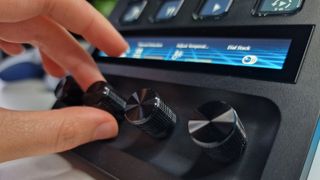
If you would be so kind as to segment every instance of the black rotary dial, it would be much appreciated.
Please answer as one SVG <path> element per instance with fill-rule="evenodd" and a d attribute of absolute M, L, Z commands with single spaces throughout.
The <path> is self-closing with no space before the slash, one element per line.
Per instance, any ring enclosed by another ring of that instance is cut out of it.
<path fill-rule="evenodd" d="M 71 76 L 68 76 L 63 79 L 62 79 L 58 85 L 55 90 L 55 95 L 58 101 L 68 106 L 71 106 L 82 105 L 82 97 L 84 93 L 77 83 L 76 82 Z"/>
<path fill-rule="evenodd" d="M 214 159 L 223 162 L 228 162 L 232 161 L 240 156 L 244 151 L 246 147 L 247 143 L 247 137 L 243 126 L 235 110 L 229 105 L 223 102 L 215 101 L 204 104 L 196 110 L 193 117 L 188 124 L 189 132 L 193 141 L 198 145 L 203 148 L 206 153 Z"/>
<path fill-rule="evenodd" d="M 177 120 L 176 114 L 164 103 L 158 94 L 154 90 L 150 89 L 142 89 L 132 94 L 132 96 L 128 99 L 125 110 L 125 117 L 127 121 L 136 126 L 145 132 L 153 137 L 158 138 L 163 138 L 169 135 L 174 127 Z"/>
<path fill-rule="evenodd" d="M 118 92 L 116 92 L 114 88 L 108 83 L 103 81 L 99 81 L 91 85 L 86 92 L 83 97 L 83 101 L 84 105 L 98 108 L 107 111 L 113 115 L 120 122 L 123 118 L 124 111 L 126 104 L 125 100 L 124 100 Z"/>

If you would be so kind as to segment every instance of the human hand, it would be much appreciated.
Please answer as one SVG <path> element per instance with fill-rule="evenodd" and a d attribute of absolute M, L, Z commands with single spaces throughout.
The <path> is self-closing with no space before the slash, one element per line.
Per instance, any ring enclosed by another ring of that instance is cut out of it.
<path fill-rule="evenodd" d="M 100 14 L 84 0 L 0 0 L 0 48 L 10 54 L 16 54 L 23 51 L 22 43 L 28 43 L 39 48 L 42 56 L 44 67 L 49 74 L 58 77 L 64 76 L 66 73 L 70 73 L 79 84 L 84 91 L 93 83 L 104 79 L 90 55 L 85 51 L 69 33 L 68 30 L 81 35 L 91 43 L 111 56 L 117 56 L 127 49 L 128 46 L 121 36 L 104 17 Z M 80 107 L 74 107 L 59 110 L 36 112 L 19 112 L 0 109 L 0 134 L 2 138 L 0 140 L 0 162 L 27 156 L 64 151 L 93 140 L 115 137 L 119 129 L 115 120 L 109 113 L 97 109 Z"/>

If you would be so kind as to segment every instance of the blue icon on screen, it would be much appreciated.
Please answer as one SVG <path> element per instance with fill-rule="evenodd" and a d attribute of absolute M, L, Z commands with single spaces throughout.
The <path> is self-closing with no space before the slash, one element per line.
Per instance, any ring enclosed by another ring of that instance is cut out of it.
<path fill-rule="evenodd" d="M 257 63 L 258 59 L 258 57 L 253 55 L 246 55 L 248 56 L 244 56 L 242 60 L 242 63 L 248 65 L 252 65 Z"/>
<path fill-rule="evenodd" d="M 164 2 L 162 6 L 158 12 L 155 18 L 155 19 L 159 21 L 160 20 L 167 20 L 172 18 L 176 16 L 183 2 L 183 0 L 172 0 Z"/>

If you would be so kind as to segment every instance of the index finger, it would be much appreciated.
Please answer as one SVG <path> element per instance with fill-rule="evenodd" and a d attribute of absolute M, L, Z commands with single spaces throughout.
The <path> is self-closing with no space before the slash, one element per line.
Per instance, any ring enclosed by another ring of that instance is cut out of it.
<path fill-rule="evenodd" d="M 24 21 L 39 16 L 44 15 L 50 17 L 70 31 L 81 35 L 94 45 L 105 52 L 110 56 L 118 56 L 128 48 L 127 44 L 120 34 L 117 31 L 107 20 L 104 16 L 103 16 L 88 3 L 84 0 L 33 0 L 31 1 L 15 0 L 0 1 L 0 22 L 8 23 Z"/>
<path fill-rule="evenodd" d="M 46 0 L 47 2 L 46 9 L 48 16 L 52 18 L 60 24 L 69 30 L 77 34 L 81 35 L 87 40 L 97 47 L 105 52 L 110 56 L 118 56 L 122 53 L 128 48 L 128 44 L 126 42 L 120 34 L 107 20 L 104 16 L 103 16 L 96 10 L 87 2 L 83 0 Z"/>

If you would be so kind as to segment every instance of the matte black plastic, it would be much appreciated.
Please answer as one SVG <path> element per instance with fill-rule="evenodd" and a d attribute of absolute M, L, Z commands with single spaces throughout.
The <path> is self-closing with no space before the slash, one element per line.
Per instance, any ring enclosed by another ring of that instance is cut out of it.
<path fill-rule="evenodd" d="M 167 138 L 160 141 L 141 131 L 125 121 L 120 125 L 119 136 L 114 140 L 96 142 L 81 146 L 73 151 L 105 171 L 121 179 L 127 177 L 128 172 L 135 174 L 134 179 L 147 179 L 154 178 L 157 173 L 145 174 L 149 167 L 134 167 L 130 166 L 131 172 L 128 171 L 128 161 L 124 163 L 118 159 L 124 156 L 130 159 L 130 164 L 134 164 L 143 162 L 160 172 L 166 174 L 175 179 L 210 179 L 214 178 L 226 180 L 232 177 L 236 177 L 241 180 L 255 180 L 260 178 L 273 144 L 274 139 L 280 124 L 280 115 L 279 110 L 275 104 L 269 100 L 264 98 L 214 89 L 201 88 L 135 79 L 108 76 L 108 80 L 112 83 L 117 90 L 126 97 L 130 97 L 133 89 L 141 89 L 148 86 L 156 90 L 172 109 L 179 117 L 179 123 L 177 123 L 171 135 Z M 228 103 L 236 110 L 241 118 L 248 137 L 251 137 L 246 150 L 242 157 L 229 165 L 213 160 L 196 144 L 191 140 L 188 130 L 188 121 L 192 117 L 194 109 L 209 100 L 215 101 L 220 100 Z M 252 111 L 251 107 L 252 103 L 261 108 Z M 120 164 L 121 166 L 114 168 L 115 164 Z M 160 179 L 167 175 L 156 177 Z M 124 174 L 122 170 L 127 170 Z"/>

